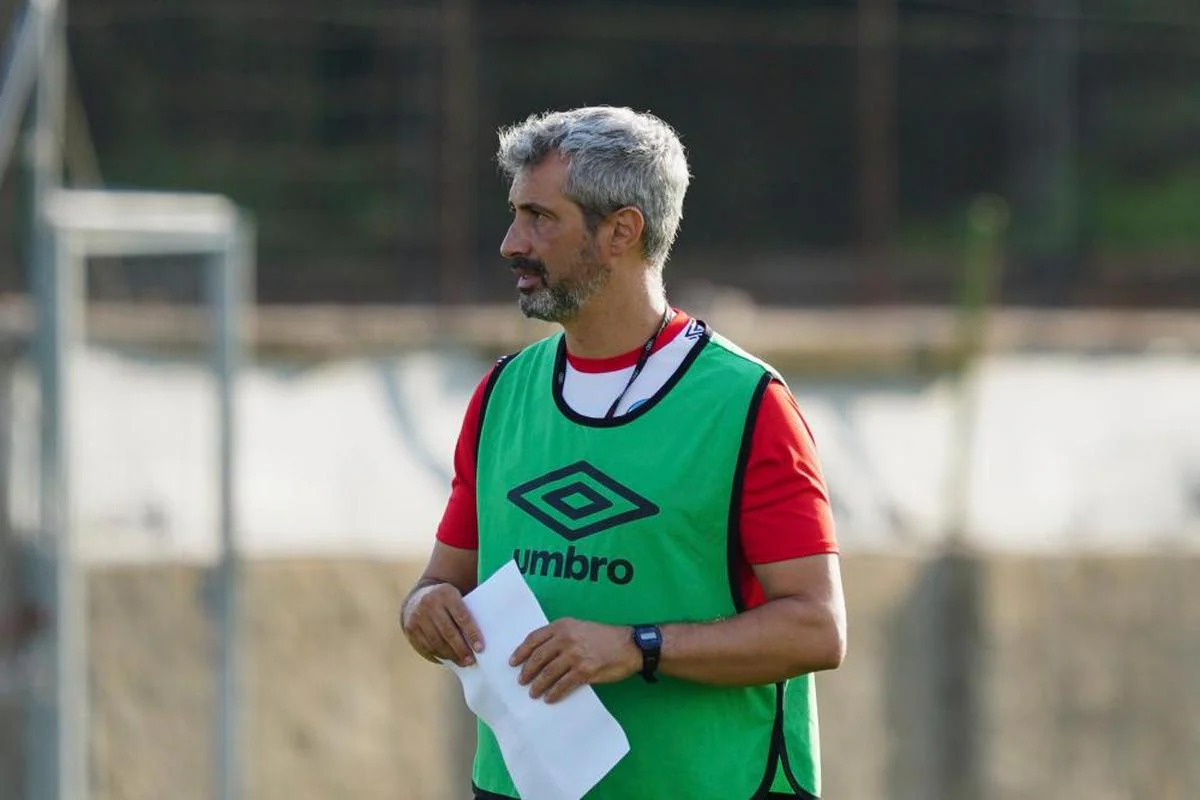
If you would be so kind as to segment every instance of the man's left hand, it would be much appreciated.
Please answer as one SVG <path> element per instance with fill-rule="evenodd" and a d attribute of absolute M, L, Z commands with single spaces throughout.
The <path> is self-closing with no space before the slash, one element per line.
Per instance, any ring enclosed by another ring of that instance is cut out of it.
<path fill-rule="evenodd" d="M 642 667 L 641 653 L 633 643 L 631 627 L 607 625 L 568 618 L 564 618 L 531 632 L 512 655 L 510 665 L 522 667 L 519 678 L 520 685 L 529 685 L 532 698 L 544 697 L 547 703 L 557 702 L 580 685 L 616 682 L 637 673 Z"/>

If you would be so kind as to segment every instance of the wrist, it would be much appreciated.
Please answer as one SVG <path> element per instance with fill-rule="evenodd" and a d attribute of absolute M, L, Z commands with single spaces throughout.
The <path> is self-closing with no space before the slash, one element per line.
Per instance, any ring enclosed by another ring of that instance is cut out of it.
<path fill-rule="evenodd" d="M 640 655 L 640 663 L 638 671 L 643 679 L 651 684 L 658 681 L 657 675 L 662 654 L 663 644 L 663 634 L 659 626 L 651 624 L 640 624 L 633 627 L 631 639 Z"/>
<path fill-rule="evenodd" d="M 412 608 L 418 600 L 432 589 L 437 586 L 447 582 L 443 580 L 430 578 L 422 578 L 412 589 L 404 600 L 401 606 L 401 623 L 403 627 L 407 628 L 408 620 Z"/>
<path fill-rule="evenodd" d="M 624 666 L 627 677 L 637 677 L 643 669 L 643 656 L 641 651 L 637 646 L 634 640 L 634 626 L 626 626 L 621 628 L 623 645 L 622 653 Z"/>

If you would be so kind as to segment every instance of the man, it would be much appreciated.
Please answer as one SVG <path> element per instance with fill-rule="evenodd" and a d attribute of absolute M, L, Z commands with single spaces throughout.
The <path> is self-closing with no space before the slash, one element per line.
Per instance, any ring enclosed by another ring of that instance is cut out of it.
<path fill-rule="evenodd" d="M 500 248 L 517 277 L 520 308 L 528 316 L 561 324 L 563 331 L 496 363 L 471 399 L 455 453 L 455 479 L 429 564 L 402 607 L 402 629 L 420 655 L 469 666 L 487 644 L 461 597 L 513 558 L 552 622 L 531 634 L 510 657 L 530 695 L 552 703 L 589 683 L 625 730 L 632 750 L 588 795 L 597 800 L 816 797 L 820 790 L 816 703 L 812 672 L 839 667 L 845 652 L 845 625 L 839 566 L 829 504 L 808 430 L 791 395 L 775 372 L 666 301 L 661 274 L 679 225 L 690 171 L 676 133 L 658 118 L 627 109 L 596 107 L 536 116 L 500 132 L 499 164 L 510 179 L 509 206 L 514 217 Z M 473 776 L 476 798 L 517 797 L 493 735 L 481 722 Z"/>

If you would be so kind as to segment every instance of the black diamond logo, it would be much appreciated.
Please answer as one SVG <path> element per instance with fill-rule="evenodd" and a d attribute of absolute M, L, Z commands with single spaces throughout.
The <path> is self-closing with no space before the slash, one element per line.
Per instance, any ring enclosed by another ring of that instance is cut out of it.
<path fill-rule="evenodd" d="M 605 530 L 659 513 L 659 507 L 585 461 L 580 462 L 555 470 L 512 489 L 507 496 L 510 501 L 534 518 L 566 539 L 574 541 Z"/>
<path fill-rule="evenodd" d="M 566 486 L 545 494 L 542 497 L 546 504 L 573 521 L 577 521 L 612 507 L 614 503 L 582 482 L 577 481 Z M 582 503 L 578 506 L 572 498 L 581 497 Z"/>

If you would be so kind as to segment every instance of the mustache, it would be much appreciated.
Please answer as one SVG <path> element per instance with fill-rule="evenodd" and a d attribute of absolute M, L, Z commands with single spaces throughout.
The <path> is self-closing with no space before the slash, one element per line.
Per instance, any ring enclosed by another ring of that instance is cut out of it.
<path fill-rule="evenodd" d="M 544 278 L 548 275 L 544 263 L 540 261 L 521 256 L 519 256 L 509 259 L 509 268 L 515 272 L 525 272 L 534 273 Z"/>

